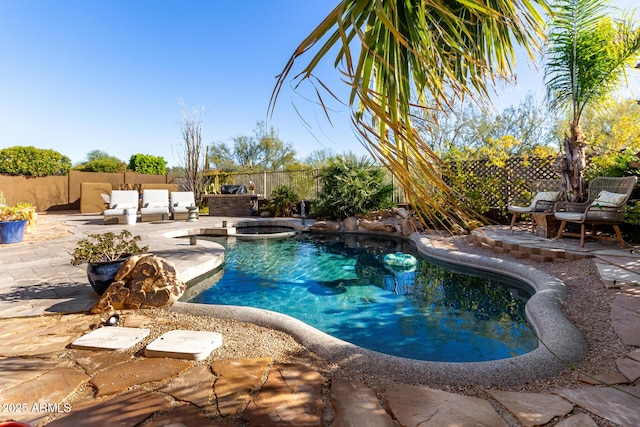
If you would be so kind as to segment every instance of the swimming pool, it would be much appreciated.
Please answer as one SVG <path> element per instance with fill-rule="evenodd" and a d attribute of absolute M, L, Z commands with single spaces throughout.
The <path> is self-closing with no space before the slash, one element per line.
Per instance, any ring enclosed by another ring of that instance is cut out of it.
<path fill-rule="evenodd" d="M 458 362 L 471 362 L 496 360 L 520 355 L 535 350 L 538 342 L 524 315 L 524 308 L 530 293 L 526 286 L 517 283 L 460 273 L 421 259 L 415 269 L 388 268 L 383 261 L 384 254 L 399 251 L 416 254 L 413 246 L 406 242 L 369 236 L 311 236 L 303 233 L 295 238 L 246 241 L 232 239 L 210 238 L 226 246 L 224 270 L 218 272 L 195 287 L 206 289 L 197 295 L 189 294 L 189 302 L 257 307 L 287 314 L 331 335 L 359 346 L 387 354 L 420 360 Z"/>

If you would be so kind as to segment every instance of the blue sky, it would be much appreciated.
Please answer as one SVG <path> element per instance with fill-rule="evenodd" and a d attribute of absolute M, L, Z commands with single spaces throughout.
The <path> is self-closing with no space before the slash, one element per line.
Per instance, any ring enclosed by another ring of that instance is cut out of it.
<path fill-rule="evenodd" d="M 240 9 L 237 2 L 217 0 L 0 0 L 0 148 L 23 145 L 54 149 L 70 157 L 74 163 L 84 160 L 89 151 L 99 149 L 127 161 L 132 154 L 141 153 L 163 156 L 172 167 L 180 163 L 180 99 L 188 106 L 203 106 L 205 110 L 204 143 L 223 142 L 230 144 L 236 135 L 252 135 L 258 121 L 266 121 L 268 103 L 278 74 L 299 42 L 321 21 L 336 4 L 336 0 L 247 0 Z M 361 155 L 366 152 L 351 129 L 348 108 L 335 104 L 331 124 L 327 122 L 321 108 L 297 94 L 286 85 L 269 124 L 277 128 L 281 141 L 292 144 L 301 159 L 314 150 L 329 148 L 337 152 L 351 151 Z M 541 88 L 541 75 L 524 61 L 520 61 L 518 71 L 519 85 L 505 89 L 495 101 L 498 108 L 517 102 L 530 90 L 536 92 Z M 326 62 L 320 73 L 332 87 L 341 87 L 338 73 L 333 71 L 331 62 Z M 622 7 L 635 6 L 636 0 L 616 0 L 611 3 Z"/>

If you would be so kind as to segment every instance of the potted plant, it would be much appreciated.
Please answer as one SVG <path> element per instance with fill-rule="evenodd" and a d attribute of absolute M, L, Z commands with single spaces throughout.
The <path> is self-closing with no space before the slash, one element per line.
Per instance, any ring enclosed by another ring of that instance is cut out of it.
<path fill-rule="evenodd" d="M 247 187 L 249 191 L 250 194 L 254 194 L 254 193 L 256 186 L 254 182 L 253 181 L 249 181 L 249 183 Z"/>
<path fill-rule="evenodd" d="M 25 227 L 28 221 L 29 215 L 28 209 L 31 205 L 27 203 L 21 203 L 14 206 L 10 206 L 0 205 L 0 244 L 7 244 L 18 243 L 23 240 Z"/>
<path fill-rule="evenodd" d="M 138 235 L 134 236 L 127 230 L 123 230 L 118 234 L 111 232 L 92 234 L 88 235 L 85 239 L 79 241 L 72 253 L 72 259 L 71 264 L 79 265 L 87 261 L 87 274 L 89 282 L 93 288 L 98 294 L 102 295 L 114 280 L 115 275 L 127 259 L 133 255 L 141 254 L 148 251 L 148 247 L 138 245 L 142 238 Z"/>

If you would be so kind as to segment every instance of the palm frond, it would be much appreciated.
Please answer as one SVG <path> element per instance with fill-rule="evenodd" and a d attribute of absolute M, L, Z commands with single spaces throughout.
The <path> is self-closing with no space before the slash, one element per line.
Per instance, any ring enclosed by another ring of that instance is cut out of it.
<path fill-rule="evenodd" d="M 575 123 L 579 122 L 580 117 L 587 104 L 602 100 L 611 94 L 626 75 L 624 66 L 637 60 L 640 47 L 640 28 L 634 26 L 633 16 L 627 16 L 621 20 L 615 20 L 607 15 L 606 0 L 561 0 L 554 5 L 554 19 L 551 24 L 549 35 L 549 43 L 545 50 L 545 81 L 547 88 L 547 98 L 553 107 L 558 108 L 567 105 L 571 106 Z"/>
<path fill-rule="evenodd" d="M 532 57 L 543 34 L 543 21 L 536 7 L 549 11 L 545 0 L 411 0 L 395 1 L 373 0 L 342 0 L 320 25 L 297 47 L 278 79 L 269 105 L 272 112 L 283 84 L 290 74 L 297 59 L 310 51 L 316 52 L 295 79 L 299 83 L 311 79 L 318 64 L 338 45 L 339 51 L 333 64 L 340 69 L 351 88 L 349 100 L 354 125 L 363 137 L 369 152 L 391 170 L 403 187 L 407 197 L 428 220 L 450 227 L 455 224 L 467 224 L 472 216 L 457 203 L 445 181 L 445 170 L 440 160 L 413 128 L 411 110 L 415 107 L 422 108 L 428 116 L 430 111 L 451 109 L 454 99 L 468 97 L 487 97 L 498 79 L 509 79 L 513 74 L 515 63 L 515 44 L 523 45 Z M 352 50 L 358 52 L 358 60 L 354 61 Z"/>

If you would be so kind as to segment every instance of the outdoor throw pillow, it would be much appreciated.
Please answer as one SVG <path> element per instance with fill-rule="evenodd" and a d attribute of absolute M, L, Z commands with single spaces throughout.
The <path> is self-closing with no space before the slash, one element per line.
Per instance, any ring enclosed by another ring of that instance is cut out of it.
<path fill-rule="evenodd" d="M 532 202 L 530 206 L 533 209 L 538 201 L 557 201 L 560 195 L 560 192 L 556 192 L 549 191 L 545 192 L 538 192 Z"/>
<path fill-rule="evenodd" d="M 606 190 L 602 190 L 597 197 L 592 203 L 592 206 L 617 206 L 621 204 L 624 200 L 627 194 L 614 193 Z"/>

